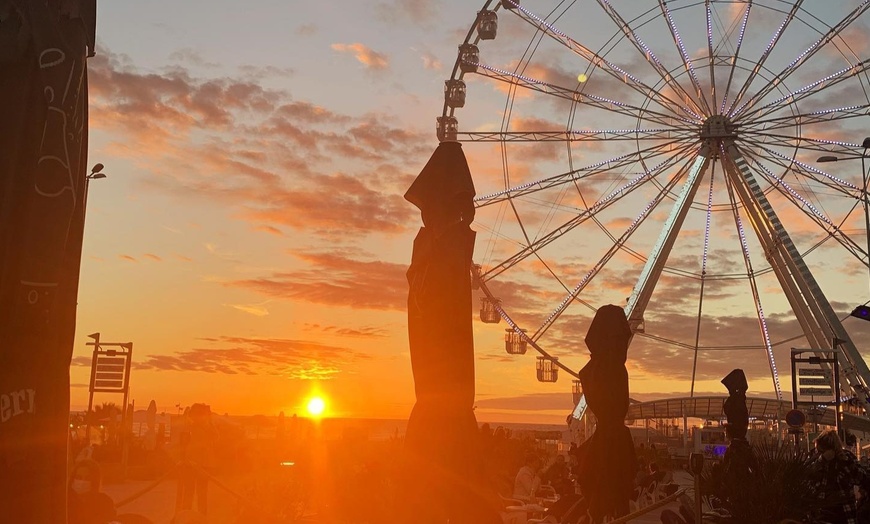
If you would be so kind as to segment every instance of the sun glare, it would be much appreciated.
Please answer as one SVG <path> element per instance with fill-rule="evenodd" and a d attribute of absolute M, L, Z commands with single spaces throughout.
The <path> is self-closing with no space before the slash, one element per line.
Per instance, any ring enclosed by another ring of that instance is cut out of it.
<path fill-rule="evenodd" d="M 307 410 L 310 415 L 315 417 L 319 417 L 324 413 L 326 405 L 325 401 L 319 397 L 315 397 L 310 399 L 307 405 Z"/>

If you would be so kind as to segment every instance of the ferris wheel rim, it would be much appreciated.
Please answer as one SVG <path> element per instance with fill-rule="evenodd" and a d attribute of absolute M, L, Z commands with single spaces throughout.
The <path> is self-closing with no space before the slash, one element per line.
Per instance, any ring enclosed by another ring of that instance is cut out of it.
<path fill-rule="evenodd" d="M 802 147 L 801 143 L 804 139 L 800 135 L 800 133 L 795 133 L 795 136 L 789 137 L 784 132 L 783 136 L 777 135 L 770 135 L 771 138 L 775 138 L 784 142 L 790 139 L 794 142 L 790 149 L 792 151 L 791 155 L 787 155 L 783 156 L 780 160 L 790 163 L 780 166 L 783 169 L 780 178 L 784 178 L 794 164 L 794 162 L 797 158 L 799 151 L 806 151 Z M 799 109 L 798 105 L 789 103 L 781 107 L 774 107 L 771 113 L 766 114 L 767 119 L 773 119 L 780 118 L 785 121 L 792 120 L 796 121 L 794 127 L 799 131 L 802 124 L 797 113 Z M 734 121 L 738 122 L 745 119 L 749 119 L 753 113 L 743 111 L 750 111 L 751 106 L 747 107 L 745 104 L 735 109 L 734 117 Z M 460 58 L 458 57 L 454 64 L 453 71 L 451 75 L 451 80 L 456 79 L 460 80 L 464 78 L 466 73 L 460 69 Z M 503 308 L 499 307 L 499 312 L 502 318 L 506 320 L 510 326 L 519 332 L 519 324 L 513 321 L 508 313 Z M 531 344 L 534 349 L 540 354 L 548 358 L 554 357 L 544 349 L 539 346 L 537 342 L 523 334 Z M 476 25 L 473 24 L 467 35 L 464 43 L 472 43 L 477 44 L 481 41 L 479 35 L 473 39 Z M 498 11 L 503 7 L 501 2 L 497 0 L 487 0 L 482 9 L 484 10 L 495 4 L 493 11 Z M 454 116 L 456 108 L 449 106 L 445 99 L 442 114 L 443 117 Z M 481 289 L 486 297 L 491 299 L 495 298 L 486 283 L 487 279 L 481 279 Z M 846 49 L 857 59 L 859 57 L 839 33 L 835 36 L 841 39 L 841 43 L 845 45 Z M 793 91 L 787 88 L 787 84 L 784 82 L 774 87 L 782 92 L 785 90 L 783 96 L 787 95 Z M 698 1 L 693 3 L 686 3 L 678 7 L 682 9 L 703 4 L 707 4 L 711 2 Z M 686 60 L 686 64 L 700 63 L 709 58 L 703 56 L 698 58 L 694 58 Z M 756 64 L 759 62 L 754 62 L 743 57 L 736 56 L 732 57 L 738 62 L 749 64 Z M 774 193 L 777 189 L 776 184 L 767 183 L 765 189 L 765 193 Z M 508 116 L 502 123 L 500 132 L 503 136 L 508 132 L 505 128 L 510 120 Z M 576 377 L 575 373 L 562 363 L 557 361 L 557 365 L 570 374 Z M 801 252 L 801 256 L 807 255 L 818 247 L 818 245 L 808 248 Z M 761 70 L 765 73 L 775 74 L 776 73 L 768 68 L 764 64 L 760 64 Z M 859 73 L 866 78 L 870 78 L 868 76 L 870 67 L 865 67 Z M 783 110 L 791 112 L 791 116 L 777 117 L 776 114 Z M 767 151 L 770 156 L 764 158 L 767 160 L 774 157 L 775 147 L 770 145 L 771 149 Z M 717 211 L 727 211 L 731 209 L 728 204 L 716 204 L 722 207 Z M 643 131 L 638 124 L 636 129 L 629 129 L 625 131 L 637 133 Z M 568 121 L 569 125 L 575 113 L 573 104 Z M 830 242 L 831 237 L 826 235 L 820 243 Z M 801 7 L 798 12 L 805 13 L 812 17 L 813 15 Z M 562 131 L 566 136 L 573 132 L 569 127 L 566 130 Z M 569 140 L 565 140 L 568 144 L 568 156 L 571 157 L 571 149 Z M 689 75 L 688 71 L 674 77 L 679 79 L 680 76 Z M 867 104 L 863 105 L 863 109 L 870 109 L 870 101 Z M 669 2 L 663 1 L 659 3 L 667 8 Z M 851 211 L 843 218 L 843 222 L 848 219 L 852 212 Z M 640 141 L 635 140 L 636 147 L 640 150 Z M 870 79 L 869 81 L 860 83 L 866 87 L 870 83 Z M 644 100 L 645 105 L 651 103 L 649 99 Z M 660 184 L 659 180 L 654 180 L 652 184 Z M 842 54 L 841 48 L 837 46 L 834 47 Z M 765 135 L 765 133 L 757 132 L 757 136 Z M 755 142 L 751 141 L 747 138 L 745 141 L 755 144 Z M 600 0 L 599 3 L 603 2 L 607 4 L 607 0 Z M 795 19 L 800 20 L 804 23 L 799 16 L 796 16 Z M 508 94 L 508 102 L 513 95 Z M 639 115 L 637 122 L 643 120 Z M 740 101 L 735 99 L 734 106 Z M 773 271 L 770 267 L 764 271 Z M 752 100 L 752 93 L 747 93 L 750 97 Z M 771 10 L 775 11 L 777 10 L 768 6 Z M 519 69 L 521 63 L 519 63 L 516 68 Z M 743 279 L 749 279 L 744 274 Z M 679 69 L 678 66 L 671 70 Z M 786 6 L 787 2 L 781 2 Z M 783 124 L 784 128 L 789 124 Z M 660 83 L 664 79 L 659 79 Z M 552 133 L 557 133 L 557 131 L 552 131 Z M 463 139 L 458 141 L 465 142 Z M 528 61 L 531 62 L 531 56 Z M 855 116 L 864 116 L 857 114 Z M 779 180 L 776 176 L 773 178 Z M 532 139 L 533 142 L 538 140 Z M 517 4 L 516 8 L 520 8 Z M 718 105 L 714 102 L 714 106 Z M 857 144 L 849 144 L 853 146 Z M 666 265 L 665 269 L 669 269 Z M 686 69 L 689 69 L 688 64 Z M 576 102 L 571 103 L 576 105 Z M 787 11 L 782 10 L 783 13 Z M 790 156 L 792 158 L 786 158 Z M 700 207 L 696 209 L 702 209 Z M 747 136 L 752 136 L 748 134 Z"/>

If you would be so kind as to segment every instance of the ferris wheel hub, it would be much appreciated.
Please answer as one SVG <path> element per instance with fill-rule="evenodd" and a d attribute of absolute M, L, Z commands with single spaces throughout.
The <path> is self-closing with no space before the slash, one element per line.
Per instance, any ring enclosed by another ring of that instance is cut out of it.
<path fill-rule="evenodd" d="M 732 122 L 731 119 L 724 115 L 714 115 L 707 118 L 700 127 L 700 139 L 715 139 L 719 140 L 728 139 L 733 139 L 737 138 L 737 125 Z"/>

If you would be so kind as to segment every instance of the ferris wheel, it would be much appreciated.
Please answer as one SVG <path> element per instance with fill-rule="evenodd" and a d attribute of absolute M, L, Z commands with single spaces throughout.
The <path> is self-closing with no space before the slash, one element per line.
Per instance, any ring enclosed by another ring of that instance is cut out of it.
<path fill-rule="evenodd" d="M 482 337 L 504 336 L 505 348 L 511 354 L 537 353 L 537 380 L 555 383 L 561 371 L 573 377 L 586 360 L 583 338 L 598 305 L 623 304 L 633 332 L 629 368 L 672 380 L 692 393 L 736 367 L 744 368 L 751 382 L 769 384 L 782 400 L 779 370 L 792 347 L 841 349 L 843 378 L 866 411 L 870 372 L 844 323 L 852 306 L 868 298 L 867 184 L 863 169 L 870 102 L 869 2 L 694 0 L 487 0 L 475 16 L 445 87 L 444 108 L 437 122 L 438 139 L 462 141 L 475 178 L 477 240 L 473 281 L 481 296 Z M 581 393 L 575 380 L 575 403 Z"/>

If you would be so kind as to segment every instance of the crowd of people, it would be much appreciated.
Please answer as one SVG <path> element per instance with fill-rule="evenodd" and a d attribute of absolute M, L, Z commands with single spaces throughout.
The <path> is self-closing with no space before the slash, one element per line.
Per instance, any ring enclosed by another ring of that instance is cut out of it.
<path fill-rule="evenodd" d="M 814 449 L 804 465 L 810 493 L 815 497 L 813 511 L 803 521 L 793 521 L 809 524 L 870 524 L 870 465 L 866 459 L 859 461 L 853 453 L 846 448 L 836 430 L 829 430 L 821 433 L 814 441 Z M 568 454 L 557 454 L 548 458 L 536 452 L 527 452 L 515 475 L 512 492 L 505 502 L 506 507 L 523 508 L 542 517 L 543 522 L 560 523 L 585 523 L 585 508 L 580 490 L 576 485 L 578 459 L 573 446 Z M 660 499 L 672 495 L 681 488 L 673 479 L 673 472 L 659 467 L 655 454 L 639 448 L 637 453 L 639 466 L 634 480 L 636 501 L 654 491 Z M 662 524 L 694 524 L 692 508 L 682 508 L 681 515 L 671 510 L 662 511 Z M 657 499 L 649 498 L 647 503 Z"/>
<path fill-rule="evenodd" d="M 581 449 L 574 445 L 566 452 L 542 451 L 532 439 L 513 438 L 502 428 L 493 431 L 486 426 L 482 430 L 482 449 L 493 485 L 502 497 L 502 507 L 526 506 L 551 523 L 582 523 L 587 509 L 578 481 Z M 814 452 L 804 466 L 817 504 L 814 513 L 801 522 L 816 524 L 870 524 L 870 469 L 866 463 L 862 464 L 844 445 L 836 431 L 822 432 L 814 443 Z M 178 522 L 203 522 L 207 510 L 208 482 L 206 476 L 214 464 L 214 429 L 209 423 L 209 413 L 206 406 L 189 412 L 189 427 L 181 442 L 184 456 L 192 466 L 179 469 Z M 102 476 L 99 463 L 83 455 L 69 471 L 69 524 L 104 524 L 111 522 L 146 524 L 149 520 L 135 520 L 135 516 L 118 514 L 110 497 L 101 491 Z M 634 508 L 642 507 L 654 500 L 674 494 L 679 488 L 668 463 L 658 451 L 647 446 L 637 448 L 638 469 L 634 478 Z M 372 505 L 375 495 L 387 493 L 384 482 L 374 480 L 389 477 L 385 461 L 383 471 L 375 475 L 370 467 L 347 466 L 344 475 L 336 475 L 336 481 L 346 477 L 349 482 L 341 485 L 344 493 L 358 492 L 360 486 L 382 486 L 362 497 Z M 666 524 L 695 524 L 689 511 L 678 515 L 673 512 L 662 511 L 662 522 Z M 365 455 L 348 440 L 339 448 L 358 458 Z M 333 459 L 344 464 L 357 464 L 340 453 L 333 454 Z M 362 462 L 375 464 L 376 458 L 370 457 Z M 356 498 L 351 507 L 362 507 Z M 390 456 L 389 452 L 378 456 L 384 459 Z"/>

